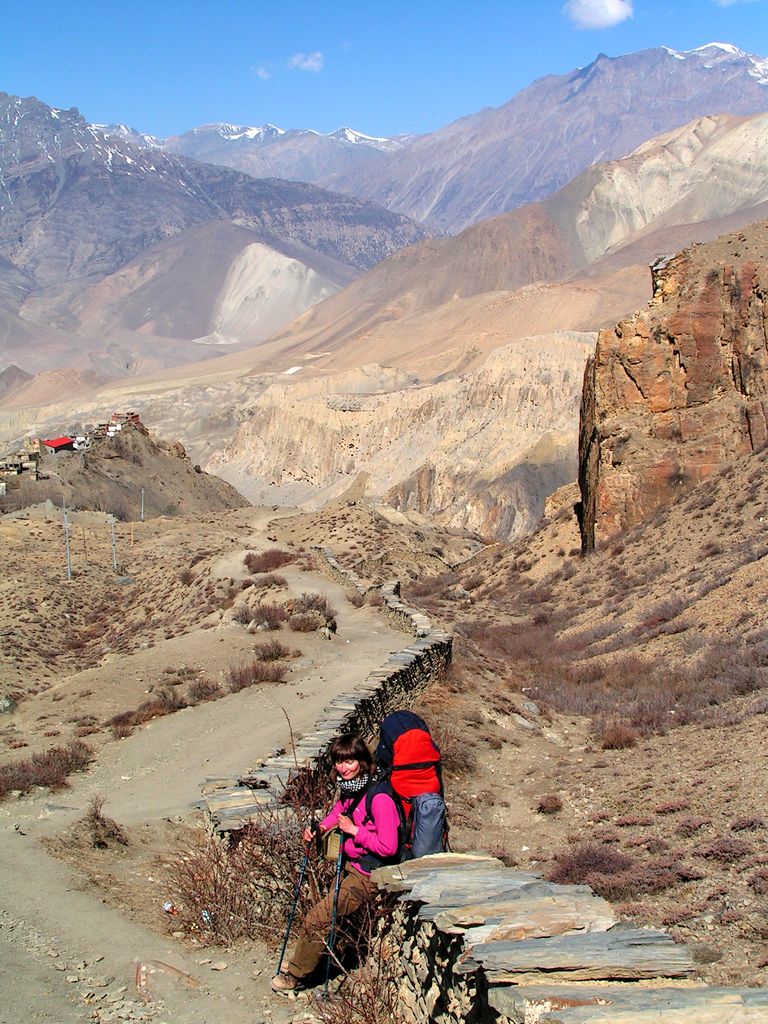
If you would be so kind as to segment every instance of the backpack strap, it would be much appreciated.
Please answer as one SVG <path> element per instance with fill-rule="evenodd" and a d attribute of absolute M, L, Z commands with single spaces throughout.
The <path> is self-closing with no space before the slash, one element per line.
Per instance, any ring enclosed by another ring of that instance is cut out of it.
<path fill-rule="evenodd" d="M 399 821 L 398 834 L 400 844 L 396 853 L 390 858 L 385 859 L 371 853 L 365 853 L 359 860 L 360 865 L 367 871 L 371 871 L 386 864 L 398 863 L 402 860 L 403 848 L 409 843 L 407 820 L 399 800 L 392 788 L 389 779 L 385 777 L 376 781 L 365 790 L 365 816 L 363 824 L 373 823 L 372 806 L 374 797 L 382 793 L 390 797 L 397 811 Z"/>
<path fill-rule="evenodd" d="M 431 767 L 436 767 L 440 764 L 440 760 L 431 760 L 427 761 L 417 762 L 407 764 L 393 765 L 388 769 L 390 772 L 408 770 L 425 769 Z"/>

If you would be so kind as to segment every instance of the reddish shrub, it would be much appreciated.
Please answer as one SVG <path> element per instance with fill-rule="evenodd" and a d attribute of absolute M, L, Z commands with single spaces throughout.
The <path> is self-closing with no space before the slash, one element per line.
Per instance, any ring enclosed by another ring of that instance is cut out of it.
<path fill-rule="evenodd" d="M 751 852 L 751 846 L 743 840 L 727 837 L 721 837 L 708 844 L 697 847 L 694 852 L 699 856 L 724 863 L 733 863 Z"/>
<path fill-rule="evenodd" d="M 686 906 L 678 907 L 666 913 L 662 919 L 662 923 L 666 926 L 671 927 L 692 919 L 700 915 L 704 908 L 700 905 L 695 905 L 691 906 Z"/>
<path fill-rule="evenodd" d="M 104 724 L 110 727 L 115 738 L 123 738 L 131 734 L 134 727 L 157 717 L 161 717 L 171 714 L 188 706 L 187 702 L 174 690 L 163 688 L 156 693 L 150 700 L 144 702 L 133 710 L 120 713 L 107 720 Z"/>
<path fill-rule="evenodd" d="M 188 696 L 191 702 L 195 704 L 217 699 L 218 697 L 222 696 L 222 692 L 218 684 L 212 680 L 204 678 L 195 681 L 189 685 Z"/>
<path fill-rule="evenodd" d="M 330 603 L 325 595 L 318 593 L 304 593 L 292 602 L 292 610 L 294 614 L 301 614 L 312 611 L 315 611 L 322 615 L 326 621 L 334 620 L 337 614 L 336 610 Z"/>
<path fill-rule="evenodd" d="M 619 827 L 649 826 L 653 823 L 652 819 L 646 816 L 636 815 L 629 815 L 618 818 L 615 823 Z"/>
<path fill-rule="evenodd" d="M 762 896 L 768 895 L 768 868 L 763 867 L 757 870 L 753 876 L 749 879 L 749 884 L 755 893 Z"/>
<path fill-rule="evenodd" d="M 278 662 L 257 661 L 230 666 L 227 675 L 227 681 L 230 692 L 235 693 L 259 683 L 270 682 L 283 682 L 287 673 L 287 666 Z"/>
<path fill-rule="evenodd" d="M 269 573 L 293 561 L 295 557 L 292 553 L 280 549 L 274 548 L 261 553 L 249 552 L 245 555 L 244 562 L 250 573 Z"/>
<path fill-rule="evenodd" d="M 268 589 L 272 587 L 281 588 L 287 586 L 287 581 L 285 577 L 279 574 L 273 573 L 267 573 L 260 576 L 257 581 L 252 581 L 252 586 L 256 589 Z"/>
<path fill-rule="evenodd" d="M 764 828 L 766 823 L 764 819 L 750 816 L 737 818 L 730 825 L 731 831 L 753 831 Z"/>
<path fill-rule="evenodd" d="M 628 749 L 635 746 L 639 737 L 637 731 L 630 724 L 618 722 L 607 726 L 603 729 L 600 738 L 601 747 L 606 750 L 613 749 Z"/>
<path fill-rule="evenodd" d="M 654 808 L 654 812 L 659 815 L 665 815 L 678 813 L 691 807 L 689 801 L 682 799 L 677 799 L 679 800 L 672 801 L 659 805 Z"/>
<path fill-rule="evenodd" d="M 93 758 L 93 749 L 81 741 L 75 741 L 64 747 L 54 747 L 45 752 L 33 755 L 22 761 L 0 766 L 0 799 L 15 789 L 26 793 L 37 786 L 44 786 L 56 789 L 66 785 L 67 776 L 85 768 Z"/>
<path fill-rule="evenodd" d="M 326 621 L 323 615 L 317 611 L 310 611 L 308 612 L 295 614 L 291 615 L 288 621 L 289 628 L 294 631 L 308 633 L 321 628 L 326 625 Z"/>
<path fill-rule="evenodd" d="M 281 624 L 289 617 L 285 608 L 282 604 L 267 602 L 261 602 L 252 609 L 252 621 L 266 625 L 269 630 L 280 630 Z"/>
<path fill-rule="evenodd" d="M 548 872 L 547 877 L 550 881 L 561 883 L 581 883 L 586 881 L 588 875 L 593 874 L 609 875 L 626 871 L 635 865 L 632 858 L 599 844 L 587 843 L 570 850 L 560 851 L 555 857 L 555 866 Z"/>
<path fill-rule="evenodd" d="M 685 837 L 689 837 L 693 835 L 701 828 L 711 823 L 711 819 L 703 817 L 690 817 L 680 821 L 676 830 L 678 835 Z"/>
<path fill-rule="evenodd" d="M 537 809 L 538 813 L 547 814 L 555 814 L 562 810 L 563 804 L 561 797 L 555 793 L 541 795 L 537 803 Z"/>
<path fill-rule="evenodd" d="M 282 660 L 290 657 L 290 649 L 278 640 L 272 639 L 254 646 L 254 653 L 259 661 L 268 662 Z"/>

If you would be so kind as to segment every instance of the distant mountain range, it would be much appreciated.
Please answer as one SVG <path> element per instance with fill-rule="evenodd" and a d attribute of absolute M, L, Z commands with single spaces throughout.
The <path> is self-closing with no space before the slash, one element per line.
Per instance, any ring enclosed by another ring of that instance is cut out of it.
<path fill-rule="evenodd" d="M 0 94 L 0 339 L 8 361 L 40 368 L 41 349 L 52 348 L 70 366 L 79 348 L 81 365 L 89 363 L 89 344 L 76 338 L 82 334 L 81 312 L 91 310 L 91 290 L 113 274 L 123 275 L 106 289 L 111 301 L 141 294 L 108 317 L 89 321 L 88 330 L 98 338 L 103 369 L 113 372 L 136 358 L 115 352 L 105 358 L 104 334 L 124 330 L 171 338 L 193 339 L 215 335 L 215 341 L 256 340 L 398 249 L 426 237 L 425 229 L 405 217 L 364 201 L 299 182 L 257 180 L 243 173 L 197 161 L 106 134 L 84 120 L 76 109 L 58 110 L 36 100 Z M 250 323 L 235 337 L 218 335 L 235 300 L 250 311 Z M 266 284 L 282 303 L 282 321 L 261 302 Z M 164 352 L 155 343 L 153 359 L 184 360 L 178 345 Z M 8 350 L 32 348 L 25 356 Z M 257 277 L 253 289 L 247 282 L 252 272 Z M 186 356 L 200 358 L 200 348 Z"/>
<path fill-rule="evenodd" d="M 602 260 L 613 266 L 626 265 L 629 238 L 683 223 L 687 203 L 690 223 L 726 215 L 727 200 L 738 217 L 755 205 L 763 159 L 759 142 L 753 161 L 728 152 L 732 124 L 721 121 L 719 112 L 741 115 L 768 109 L 768 61 L 718 42 L 684 53 L 662 47 L 612 59 L 602 55 L 586 68 L 536 81 L 503 106 L 466 117 L 430 135 L 379 139 L 344 128 L 328 135 L 274 126 L 209 125 L 163 141 L 122 126 L 88 125 L 76 109 L 63 110 L 0 93 L 0 367 L 13 362 L 29 373 L 53 367 L 79 367 L 106 378 L 146 372 L 223 353 L 223 346 L 257 344 L 289 330 L 324 340 L 326 350 L 358 337 L 373 352 L 382 326 L 452 299 L 563 279 Z M 682 146 L 668 144 L 653 157 L 681 206 L 669 210 L 652 170 L 633 183 L 630 163 L 616 167 L 595 162 L 632 152 L 664 131 L 674 133 L 693 117 L 703 119 Z M 438 240 L 404 253 L 402 261 L 386 258 L 425 239 L 435 227 L 449 233 L 487 219 L 488 226 L 448 247 Z M 708 183 L 716 202 L 708 214 L 688 197 L 687 186 L 699 183 L 698 196 L 708 192 L 700 174 L 720 174 Z M 333 322 L 334 293 L 375 267 L 342 301 L 343 319 Z M 697 154 L 722 136 L 724 149 L 711 173 Z M 674 150 L 679 166 L 668 167 L 664 154 Z M 338 190 L 286 178 L 309 178 Z M 492 216 L 501 213 L 513 219 L 499 224 Z M 407 345 L 423 343 L 417 329 Z M 400 346 L 392 358 L 409 358 Z"/>
<path fill-rule="evenodd" d="M 199 159 L 236 168 L 258 177 L 266 175 L 312 182 L 340 192 L 364 197 L 430 225 L 433 230 L 454 233 L 471 224 L 547 197 L 593 163 L 625 157 L 645 140 L 706 115 L 722 113 L 749 114 L 768 110 L 768 61 L 725 43 L 711 43 L 688 52 L 659 47 L 611 59 L 602 53 L 589 65 L 566 74 L 542 77 L 499 108 L 486 108 L 427 135 L 382 139 L 371 138 L 345 128 L 328 135 L 299 130 L 285 131 L 270 124 L 261 127 L 207 125 L 165 140 L 152 140 L 149 144 Z"/>

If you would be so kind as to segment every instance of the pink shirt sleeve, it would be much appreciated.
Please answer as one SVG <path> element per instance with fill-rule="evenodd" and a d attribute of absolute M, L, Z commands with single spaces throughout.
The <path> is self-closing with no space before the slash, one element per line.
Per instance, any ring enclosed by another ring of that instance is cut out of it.
<path fill-rule="evenodd" d="M 342 805 L 342 801 L 338 800 L 334 805 L 328 815 L 319 823 L 318 827 L 321 832 L 327 832 L 335 826 L 341 813 Z"/>

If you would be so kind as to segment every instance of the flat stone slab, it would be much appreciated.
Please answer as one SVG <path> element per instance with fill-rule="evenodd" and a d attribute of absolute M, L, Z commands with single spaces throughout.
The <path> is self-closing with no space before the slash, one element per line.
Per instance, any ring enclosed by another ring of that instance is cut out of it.
<path fill-rule="evenodd" d="M 607 931 L 565 935 L 520 941 L 508 940 L 477 944 L 463 954 L 456 968 L 458 973 L 470 973 L 482 966 L 491 983 L 519 980 L 523 974 L 533 981 L 536 975 L 559 975 L 558 980 L 605 980 L 684 977 L 693 973 L 695 965 L 688 949 L 675 943 L 667 933 L 652 929 L 640 929 L 621 923 Z"/>
<path fill-rule="evenodd" d="M 594 895 L 575 896 L 559 895 L 525 897 L 522 892 L 517 899 L 492 899 L 486 902 L 443 911 L 435 915 L 434 923 L 441 931 L 466 934 L 466 946 L 496 941 L 546 937 L 573 932 L 606 931 L 617 923 L 616 917 L 608 902 Z"/>
<path fill-rule="evenodd" d="M 559 986 L 492 986 L 488 994 L 489 1004 L 501 1014 L 521 1024 L 638 1024 L 764 1024 L 768 1019 L 768 991 L 757 989 L 647 987 L 631 984 L 604 986 L 575 985 Z"/>

